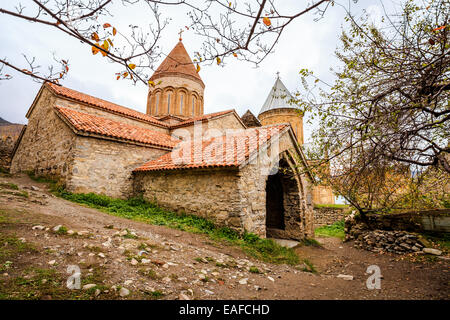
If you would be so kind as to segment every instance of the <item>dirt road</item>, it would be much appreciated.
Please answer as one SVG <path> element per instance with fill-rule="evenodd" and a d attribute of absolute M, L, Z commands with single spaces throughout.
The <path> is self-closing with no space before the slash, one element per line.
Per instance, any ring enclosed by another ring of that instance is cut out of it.
<path fill-rule="evenodd" d="M 213 241 L 205 236 L 120 218 L 58 198 L 48 192 L 45 185 L 34 182 L 26 176 L 10 177 L 3 175 L 0 179 L 0 232 L 2 245 L 0 253 L 0 298 L 5 299 L 241 299 L 449 299 L 449 261 L 444 259 L 423 259 L 420 263 L 401 256 L 385 254 L 381 255 L 353 248 L 351 243 L 343 243 L 337 238 L 317 238 L 323 247 L 300 247 L 295 250 L 303 259 L 307 259 L 317 268 L 317 273 L 305 272 L 300 268 L 286 265 L 274 265 L 258 261 L 246 255 L 238 248 Z M 366 285 L 367 278 L 366 269 L 372 265 L 378 266 L 382 272 L 381 289 L 369 290 Z M 78 266 L 81 272 L 81 290 L 70 290 L 66 288 L 68 266 Z M 340 274 L 353 276 L 353 280 L 338 278 Z M 58 225 L 63 226 L 57 231 L 52 230 Z M 19 186 L 15 191 L 10 183 Z"/>

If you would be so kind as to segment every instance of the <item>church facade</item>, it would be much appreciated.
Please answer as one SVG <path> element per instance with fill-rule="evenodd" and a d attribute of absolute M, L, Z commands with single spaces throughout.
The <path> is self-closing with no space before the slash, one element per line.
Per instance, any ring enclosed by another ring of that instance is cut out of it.
<path fill-rule="evenodd" d="M 11 173 L 30 171 L 39 176 L 49 176 L 59 180 L 71 192 L 92 192 L 120 198 L 140 196 L 170 210 L 197 215 L 242 232 L 251 232 L 263 237 L 298 239 L 313 235 L 313 216 L 312 199 L 313 179 L 308 170 L 308 164 L 297 141 L 299 129 L 288 123 L 274 123 L 248 127 L 233 109 L 204 115 L 204 85 L 183 45 L 180 41 L 151 77 L 154 85 L 149 88 L 146 114 L 71 89 L 50 83 L 43 84 L 26 116 L 28 120 L 16 144 L 11 165 Z"/>

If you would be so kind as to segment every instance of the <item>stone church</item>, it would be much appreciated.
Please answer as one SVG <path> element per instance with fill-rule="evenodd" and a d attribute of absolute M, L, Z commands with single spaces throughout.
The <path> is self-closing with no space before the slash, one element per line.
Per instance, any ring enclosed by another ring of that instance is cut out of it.
<path fill-rule="evenodd" d="M 120 198 L 140 196 L 170 210 L 197 215 L 242 232 L 251 232 L 263 237 L 298 239 L 313 235 L 313 179 L 308 170 L 308 165 L 299 143 L 303 143 L 302 119 L 274 92 L 281 89 L 288 92 L 279 78 L 263 106 L 258 119 L 249 112 L 241 118 L 233 109 L 209 114 L 204 113 L 204 83 L 197 72 L 183 44 L 181 39 L 150 78 L 156 84 L 149 89 L 146 114 L 65 87 L 49 83 L 43 84 L 27 113 L 28 124 L 23 128 L 14 150 L 11 166 L 12 173 L 33 171 L 36 175 L 52 177 L 59 180 L 71 192 L 87 193 L 92 192 Z"/>

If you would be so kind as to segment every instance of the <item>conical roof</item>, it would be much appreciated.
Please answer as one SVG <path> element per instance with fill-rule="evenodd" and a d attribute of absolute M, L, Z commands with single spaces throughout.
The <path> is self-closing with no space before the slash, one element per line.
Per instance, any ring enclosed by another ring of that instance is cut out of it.
<path fill-rule="evenodd" d="M 260 114 L 266 111 L 274 109 L 283 108 L 296 108 L 295 104 L 289 103 L 293 98 L 292 96 L 279 77 L 278 76 L 268 96 L 259 113 Z"/>
<path fill-rule="evenodd" d="M 199 75 L 194 65 L 181 40 L 180 40 L 161 64 L 154 73 L 151 78 L 152 81 L 163 76 L 171 75 L 176 76 L 188 76 L 186 77 L 199 81 L 204 87 L 204 84 Z"/>

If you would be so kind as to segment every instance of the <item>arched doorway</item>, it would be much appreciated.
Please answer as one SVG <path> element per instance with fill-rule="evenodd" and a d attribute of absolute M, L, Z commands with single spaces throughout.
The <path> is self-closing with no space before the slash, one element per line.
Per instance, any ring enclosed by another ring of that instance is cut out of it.
<path fill-rule="evenodd" d="M 279 162 L 276 173 L 268 176 L 266 182 L 266 236 L 271 238 L 294 239 L 302 239 L 304 236 L 303 229 L 301 225 L 302 219 L 301 195 L 298 177 L 295 170 L 291 167 L 286 159 L 282 157 Z"/>

